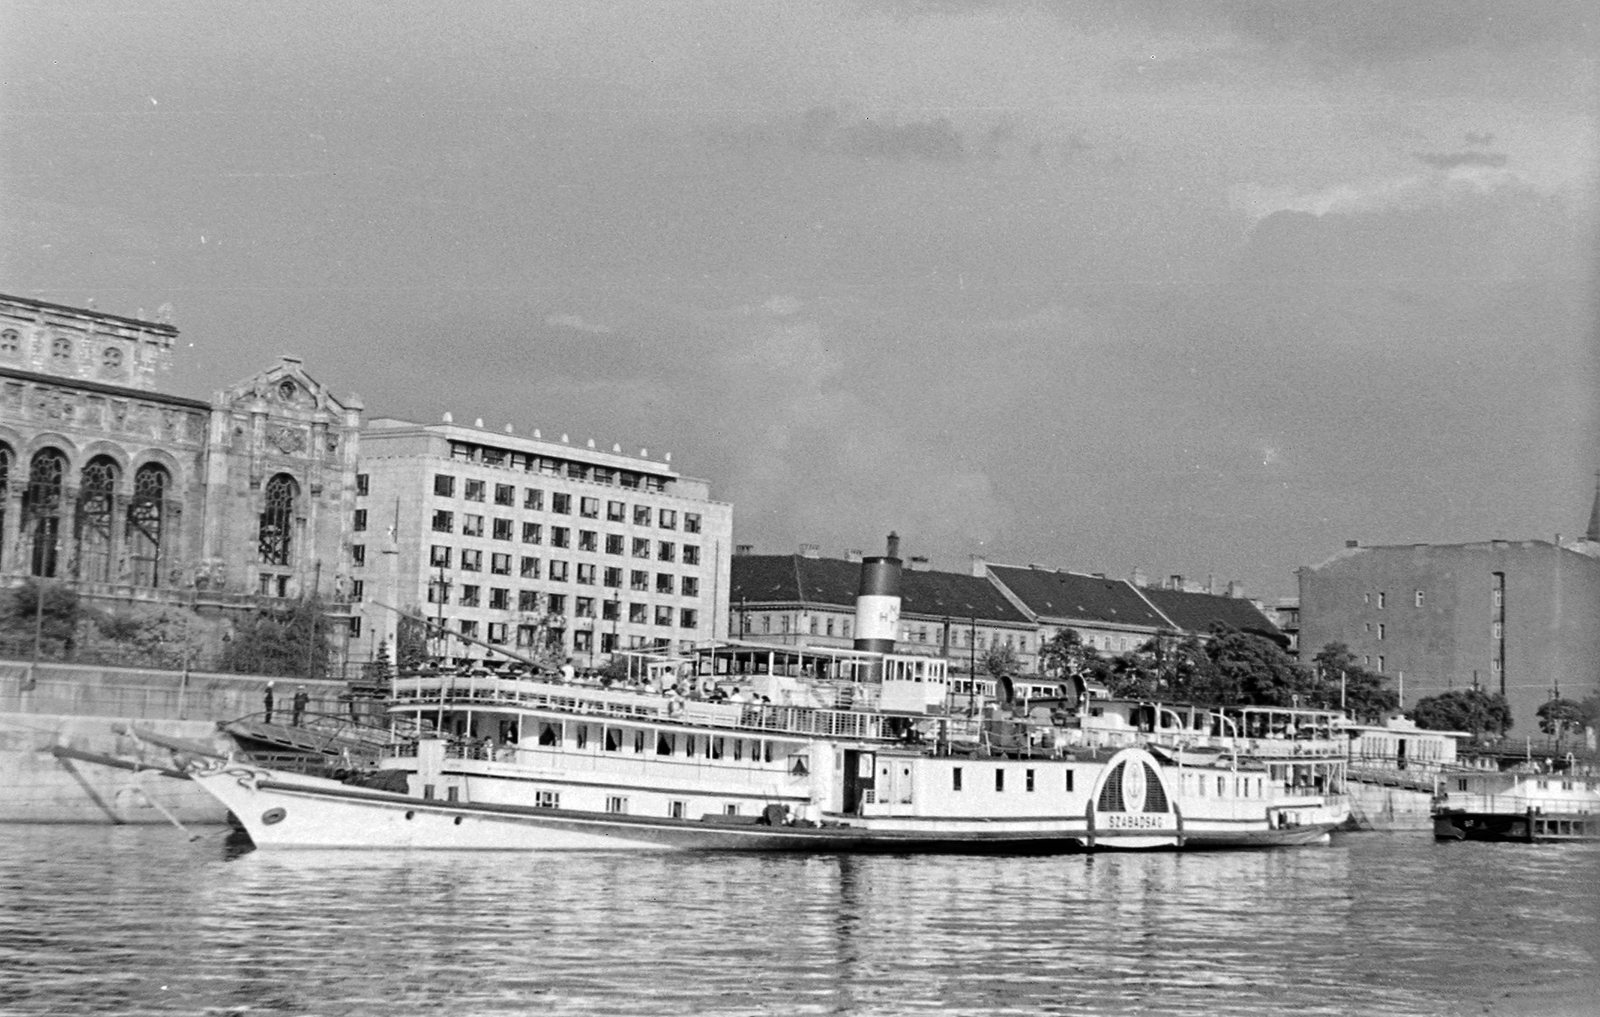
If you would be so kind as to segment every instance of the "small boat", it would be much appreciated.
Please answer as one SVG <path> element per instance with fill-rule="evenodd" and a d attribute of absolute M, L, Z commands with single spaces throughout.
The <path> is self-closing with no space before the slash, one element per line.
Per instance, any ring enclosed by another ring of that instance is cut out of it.
<path fill-rule="evenodd" d="M 1581 775 L 1570 773 L 1478 772 L 1453 774 L 1443 782 L 1433 808 L 1434 835 L 1437 839 L 1530 842 L 1600 841 L 1600 775 Z"/>

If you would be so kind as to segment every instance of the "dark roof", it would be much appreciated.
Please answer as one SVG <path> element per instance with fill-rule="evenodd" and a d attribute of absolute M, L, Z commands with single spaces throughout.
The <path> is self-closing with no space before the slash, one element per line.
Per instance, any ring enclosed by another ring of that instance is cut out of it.
<path fill-rule="evenodd" d="M 1144 588 L 1141 592 L 1180 630 L 1204 634 L 1215 624 L 1276 639 L 1282 635 L 1280 629 L 1248 600 L 1211 594 L 1186 592 L 1172 589 Z"/>
<path fill-rule="evenodd" d="M 853 611 L 860 585 L 861 563 L 799 555 L 736 555 L 731 560 L 730 603 L 801 603 L 833 606 Z M 901 572 L 902 615 L 960 618 L 976 617 L 985 621 L 1028 624 L 1030 620 L 985 578 L 959 573 L 908 570 Z"/>
<path fill-rule="evenodd" d="M 1140 626 L 1157 629 L 1170 627 L 1170 623 L 1151 607 L 1128 581 L 1041 568 L 989 565 L 989 572 L 1039 619 L 1053 624 L 1077 621 Z"/>
<path fill-rule="evenodd" d="M 907 571 L 902 574 L 902 616 L 907 614 L 956 619 L 975 617 L 993 622 L 1009 622 L 1030 625 L 1032 621 L 986 578 L 963 573 L 931 571 Z"/>

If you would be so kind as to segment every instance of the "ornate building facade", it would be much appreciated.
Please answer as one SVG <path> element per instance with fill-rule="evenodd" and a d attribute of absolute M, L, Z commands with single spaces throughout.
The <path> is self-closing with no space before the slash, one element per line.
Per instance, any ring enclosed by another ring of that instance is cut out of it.
<path fill-rule="evenodd" d="M 72 582 L 84 596 L 116 600 L 191 600 L 227 605 L 313 593 L 337 599 L 349 582 L 349 532 L 361 417 L 359 401 L 335 398 L 293 357 L 204 401 L 161 393 L 157 377 L 169 368 L 178 331 L 170 325 L 0 294 L 0 586 L 32 576 Z"/>

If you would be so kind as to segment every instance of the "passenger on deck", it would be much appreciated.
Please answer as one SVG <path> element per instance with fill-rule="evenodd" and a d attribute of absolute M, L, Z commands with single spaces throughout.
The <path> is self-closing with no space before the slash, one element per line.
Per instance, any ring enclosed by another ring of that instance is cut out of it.
<path fill-rule="evenodd" d="M 569 684 L 574 684 L 576 673 L 570 657 L 563 664 L 560 669 L 560 678 L 562 682 Z"/>

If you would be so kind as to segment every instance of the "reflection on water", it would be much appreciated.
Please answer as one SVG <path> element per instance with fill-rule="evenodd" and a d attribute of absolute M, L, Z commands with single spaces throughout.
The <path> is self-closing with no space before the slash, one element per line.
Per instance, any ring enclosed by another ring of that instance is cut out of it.
<path fill-rule="evenodd" d="M 1589 846 L 1436 845 L 1423 835 L 1347 837 L 1325 848 L 1239 853 L 1069 856 L 1060 858 L 437 854 L 242 851 L 218 829 L 194 845 L 164 828 L 0 827 L 0 972 L 0 1013 L 565 1014 L 913 1014 L 917 1013 L 1410 1014 L 1482 1013 L 1531 991 L 1547 1004 L 1592 991 L 1600 934 L 1594 907 L 1600 852 Z"/>

